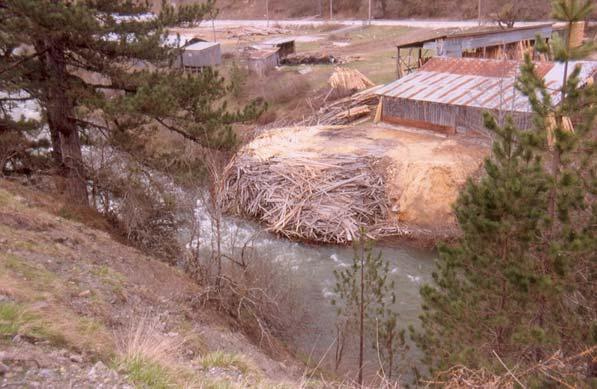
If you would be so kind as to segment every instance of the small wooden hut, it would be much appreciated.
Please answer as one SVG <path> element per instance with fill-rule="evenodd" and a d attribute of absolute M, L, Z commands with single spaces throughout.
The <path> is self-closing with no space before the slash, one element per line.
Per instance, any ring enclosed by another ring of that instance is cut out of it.
<path fill-rule="evenodd" d="M 288 56 L 296 52 L 295 46 L 295 42 L 294 38 L 281 37 L 279 38 L 274 38 L 261 42 L 260 46 L 271 48 L 278 48 L 278 55 L 280 59 L 286 58 Z"/>
<path fill-rule="evenodd" d="M 278 50 L 277 48 L 271 49 L 256 47 L 251 47 L 246 49 L 243 55 L 245 63 L 246 62 L 249 72 L 257 75 L 261 77 L 265 76 L 270 71 L 274 69 L 278 66 L 280 60 Z"/>
<path fill-rule="evenodd" d="M 184 48 L 179 62 L 185 70 L 196 71 L 206 67 L 213 67 L 221 64 L 222 60 L 220 44 L 216 42 L 207 42 L 199 41 L 186 46 Z"/>

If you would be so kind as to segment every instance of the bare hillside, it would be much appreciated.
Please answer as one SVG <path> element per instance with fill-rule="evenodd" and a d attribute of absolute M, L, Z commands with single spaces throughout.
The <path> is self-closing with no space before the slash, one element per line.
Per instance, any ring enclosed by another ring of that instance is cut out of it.
<path fill-rule="evenodd" d="M 178 270 L 115 241 L 109 234 L 72 220 L 60 201 L 5 180 L 0 180 L 0 387 L 20 387 L 23 381 L 33 387 L 61 388 L 66 387 L 224 387 L 271 386 L 292 380 L 292 358 L 280 355 L 280 361 L 273 360 L 240 333 L 231 329 L 229 320 L 197 302 L 202 289 Z"/>
<path fill-rule="evenodd" d="M 372 0 L 373 15 L 377 18 L 445 18 L 464 19 L 477 18 L 479 0 L 444 0 L 428 1 L 406 0 L 397 1 L 389 0 Z M 329 0 L 304 0 L 300 1 L 284 0 L 269 0 L 270 18 L 298 18 L 311 17 L 321 14 L 325 17 L 329 17 Z M 266 17 L 266 0 L 219 0 L 215 3 L 220 10 L 219 18 L 230 19 L 260 19 Z M 368 0 L 333 0 L 333 8 L 336 17 L 357 18 L 365 18 L 368 13 Z M 518 17 L 522 19 L 543 19 L 549 17 L 551 1 L 547 0 L 530 0 L 520 4 L 515 4 L 520 8 Z M 485 17 L 500 10 L 506 2 L 498 0 L 481 0 L 482 12 Z M 188 3 L 197 0 L 179 0 L 179 2 Z M 154 0 L 156 4 L 161 3 Z"/>

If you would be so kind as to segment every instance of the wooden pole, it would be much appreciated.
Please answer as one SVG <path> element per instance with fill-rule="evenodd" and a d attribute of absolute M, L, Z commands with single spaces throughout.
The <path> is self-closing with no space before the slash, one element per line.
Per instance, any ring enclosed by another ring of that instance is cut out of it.
<path fill-rule="evenodd" d="M 333 0 L 329 0 L 330 14 L 330 20 L 333 20 Z"/>
<path fill-rule="evenodd" d="M 269 0 L 266 0 L 266 16 L 267 22 L 267 26 L 268 28 L 270 24 L 269 21 Z"/>
<path fill-rule="evenodd" d="M 216 37 L 215 22 L 215 18 L 212 18 L 212 27 L 213 37 L 213 41 L 216 42 Z"/>
<path fill-rule="evenodd" d="M 396 75 L 398 79 L 402 77 L 401 66 L 401 49 L 399 48 L 397 48 L 397 56 L 396 71 Z"/>
<path fill-rule="evenodd" d="M 481 26 L 482 22 L 482 12 L 481 8 L 482 4 L 482 0 L 478 0 L 478 25 Z"/>
<path fill-rule="evenodd" d="M 368 24 L 371 25 L 372 15 L 372 0 L 369 0 L 368 7 Z"/>

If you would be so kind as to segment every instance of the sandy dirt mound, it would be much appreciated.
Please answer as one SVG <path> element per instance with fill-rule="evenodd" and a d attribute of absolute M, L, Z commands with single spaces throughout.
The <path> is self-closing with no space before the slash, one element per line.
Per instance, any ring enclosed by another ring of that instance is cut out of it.
<path fill-rule="evenodd" d="M 261 135 L 242 149 L 241 155 L 261 161 L 266 161 L 272 158 L 293 160 L 298 156 L 314 160 L 325 160 L 331 156 L 344 155 L 360 156 L 382 160 L 385 167 L 383 174 L 388 205 L 387 224 L 416 226 L 426 229 L 430 232 L 454 230 L 455 222 L 452 206 L 467 178 L 478 172 L 482 164 L 483 159 L 489 152 L 488 146 L 474 140 L 457 137 L 449 137 L 402 127 L 387 126 L 382 124 L 347 127 L 323 126 L 273 129 Z"/>

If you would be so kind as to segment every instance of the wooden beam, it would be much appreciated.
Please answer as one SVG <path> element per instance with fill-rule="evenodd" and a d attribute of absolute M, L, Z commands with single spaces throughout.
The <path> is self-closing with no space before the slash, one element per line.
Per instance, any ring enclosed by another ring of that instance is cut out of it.
<path fill-rule="evenodd" d="M 407 119 L 395 116 L 387 116 L 383 115 L 383 121 L 391 124 L 395 124 L 403 126 L 412 127 L 438 132 L 447 135 L 452 135 L 456 134 L 456 129 L 452 127 L 448 126 L 440 125 L 424 121 L 411 119 Z"/>

